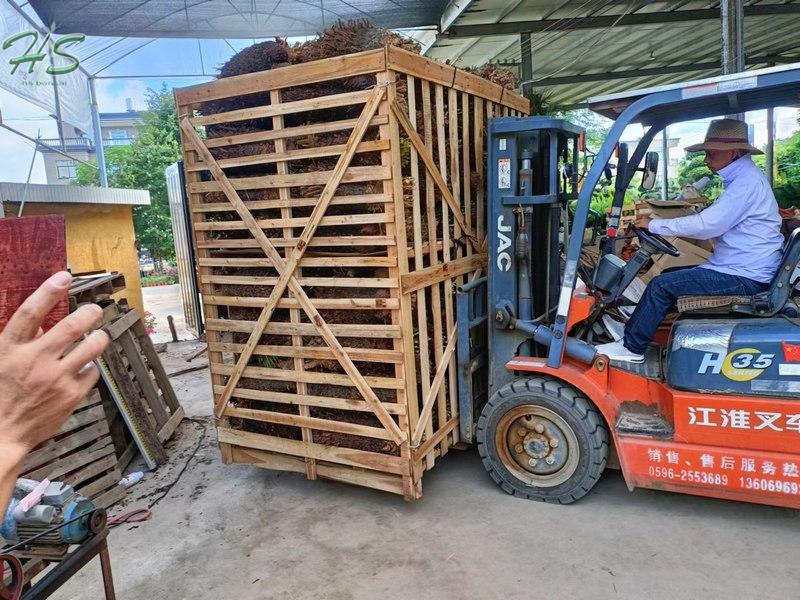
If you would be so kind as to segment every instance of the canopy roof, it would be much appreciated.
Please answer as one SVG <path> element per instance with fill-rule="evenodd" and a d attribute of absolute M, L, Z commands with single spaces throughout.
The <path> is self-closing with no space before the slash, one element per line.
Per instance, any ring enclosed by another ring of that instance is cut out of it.
<path fill-rule="evenodd" d="M 636 103 L 640 110 L 634 115 L 628 114 L 632 122 L 637 122 L 647 125 L 663 125 L 681 121 L 763 109 L 772 106 L 791 106 L 800 104 L 800 65 L 788 65 L 651 88 L 620 93 L 590 99 L 587 104 L 591 110 L 615 120 L 627 109 Z"/>
<path fill-rule="evenodd" d="M 302 36 L 314 35 L 338 20 L 367 18 L 378 26 L 391 29 L 413 27 L 438 24 L 446 0 L 158 0 L 31 0 L 30 3 L 44 23 L 56 23 L 56 33 L 82 33 L 93 36 L 223 38 L 252 38 Z"/>
<path fill-rule="evenodd" d="M 425 32 L 419 35 L 427 56 L 464 67 L 494 62 L 519 71 L 521 63 L 520 33 L 531 32 L 533 88 L 552 90 L 554 101 L 567 104 L 583 103 L 589 96 L 719 75 L 721 71 L 721 30 L 720 3 L 697 0 L 450 0 L 440 20 L 441 33 Z M 796 0 L 744 0 L 744 33 L 746 69 L 760 68 L 800 61 L 800 2 Z"/>

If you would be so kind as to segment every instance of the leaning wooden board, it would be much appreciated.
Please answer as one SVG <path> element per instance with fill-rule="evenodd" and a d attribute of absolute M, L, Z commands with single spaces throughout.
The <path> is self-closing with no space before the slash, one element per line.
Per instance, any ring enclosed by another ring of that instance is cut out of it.
<path fill-rule="evenodd" d="M 527 100 L 483 79 L 396 48 L 387 48 L 235 77 L 175 91 L 182 133 L 186 177 L 205 318 L 222 461 L 304 473 L 309 478 L 323 477 L 397 493 L 410 500 L 422 496 L 421 476 L 459 441 L 455 349 L 455 286 L 480 275 L 487 262 L 483 159 L 487 118 L 527 114 Z M 348 78 L 360 88 L 343 94 Z"/>
<path fill-rule="evenodd" d="M 0 218 L 0 331 L 4 328 L 7 321 L 25 299 L 49 277 L 58 271 L 65 270 L 67 265 L 65 221 L 63 216 L 49 215 L 15 218 Z M 48 316 L 42 326 L 46 331 L 68 313 L 68 301 L 66 291 L 62 300 Z"/>

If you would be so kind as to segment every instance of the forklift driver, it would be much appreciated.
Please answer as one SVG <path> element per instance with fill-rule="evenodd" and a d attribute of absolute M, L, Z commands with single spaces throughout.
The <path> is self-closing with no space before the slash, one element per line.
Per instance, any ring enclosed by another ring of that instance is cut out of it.
<path fill-rule="evenodd" d="M 777 202 L 766 178 L 749 156 L 763 153 L 748 143 L 747 123 L 732 119 L 720 119 L 710 123 L 704 142 L 686 148 L 688 152 L 705 151 L 705 164 L 723 179 L 724 192 L 710 207 L 695 215 L 669 219 L 652 219 L 647 216 L 638 217 L 635 226 L 657 234 L 686 237 L 701 240 L 714 239 L 714 251 L 708 262 L 696 267 L 665 272 L 650 281 L 626 326 L 623 340 L 597 346 L 598 352 L 618 361 L 643 362 L 646 348 L 653 338 L 657 329 L 678 297 L 689 295 L 723 296 L 727 295 L 748 296 L 766 290 L 781 260 L 783 244 Z"/>

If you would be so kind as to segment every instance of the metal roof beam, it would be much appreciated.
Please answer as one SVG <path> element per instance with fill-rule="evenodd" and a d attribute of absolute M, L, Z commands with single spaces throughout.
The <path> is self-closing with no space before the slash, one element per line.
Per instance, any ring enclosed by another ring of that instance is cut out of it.
<path fill-rule="evenodd" d="M 708 62 L 639 69 L 631 69 L 615 72 L 593 73 L 546 78 L 536 81 L 536 85 L 543 87 L 581 83 L 628 79 L 640 77 L 652 77 L 670 74 L 677 74 L 691 72 L 713 70 L 721 70 L 721 61 L 710 61 Z M 746 59 L 746 65 L 756 65 L 790 63 L 800 61 L 800 56 L 785 56 L 765 55 L 756 57 L 750 57 Z M 494 63 L 500 66 L 511 66 L 510 63 Z"/>
<path fill-rule="evenodd" d="M 720 20 L 721 12 L 719 8 L 712 9 L 682 10 L 621 15 L 608 15 L 568 19 L 555 19 L 507 22 L 491 24 L 465 25 L 455 25 L 450 27 L 448 31 L 440 34 L 440 38 L 475 37 L 518 34 L 525 32 L 535 33 L 545 31 L 566 31 L 608 28 L 616 23 L 617 27 L 625 26 L 648 25 L 709 20 Z M 749 17 L 800 14 L 800 4 L 776 4 L 764 5 L 744 6 L 744 16 Z"/>

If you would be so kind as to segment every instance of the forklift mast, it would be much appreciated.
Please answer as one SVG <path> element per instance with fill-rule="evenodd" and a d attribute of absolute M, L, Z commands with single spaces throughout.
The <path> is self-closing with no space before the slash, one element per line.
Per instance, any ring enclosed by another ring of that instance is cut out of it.
<path fill-rule="evenodd" d="M 488 276 L 461 287 L 459 312 L 459 356 L 470 356 L 472 360 L 461 365 L 459 396 L 461 400 L 462 436 L 471 441 L 473 412 L 486 393 L 490 396 L 514 376 L 505 366 L 514 356 L 546 356 L 546 349 L 520 330 L 511 329 L 495 320 L 496 310 L 500 306 L 520 321 L 549 325 L 554 317 L 562 276 L 561 255 L 568 233 L 567 204 L 578 197 L 579 140 L 585 130 L 564 120 L 545 117 L 503 117 L 489 121 L 487 140 L 488 144 Z M 485 322 L 488 332 L 477 331 Z"/>

